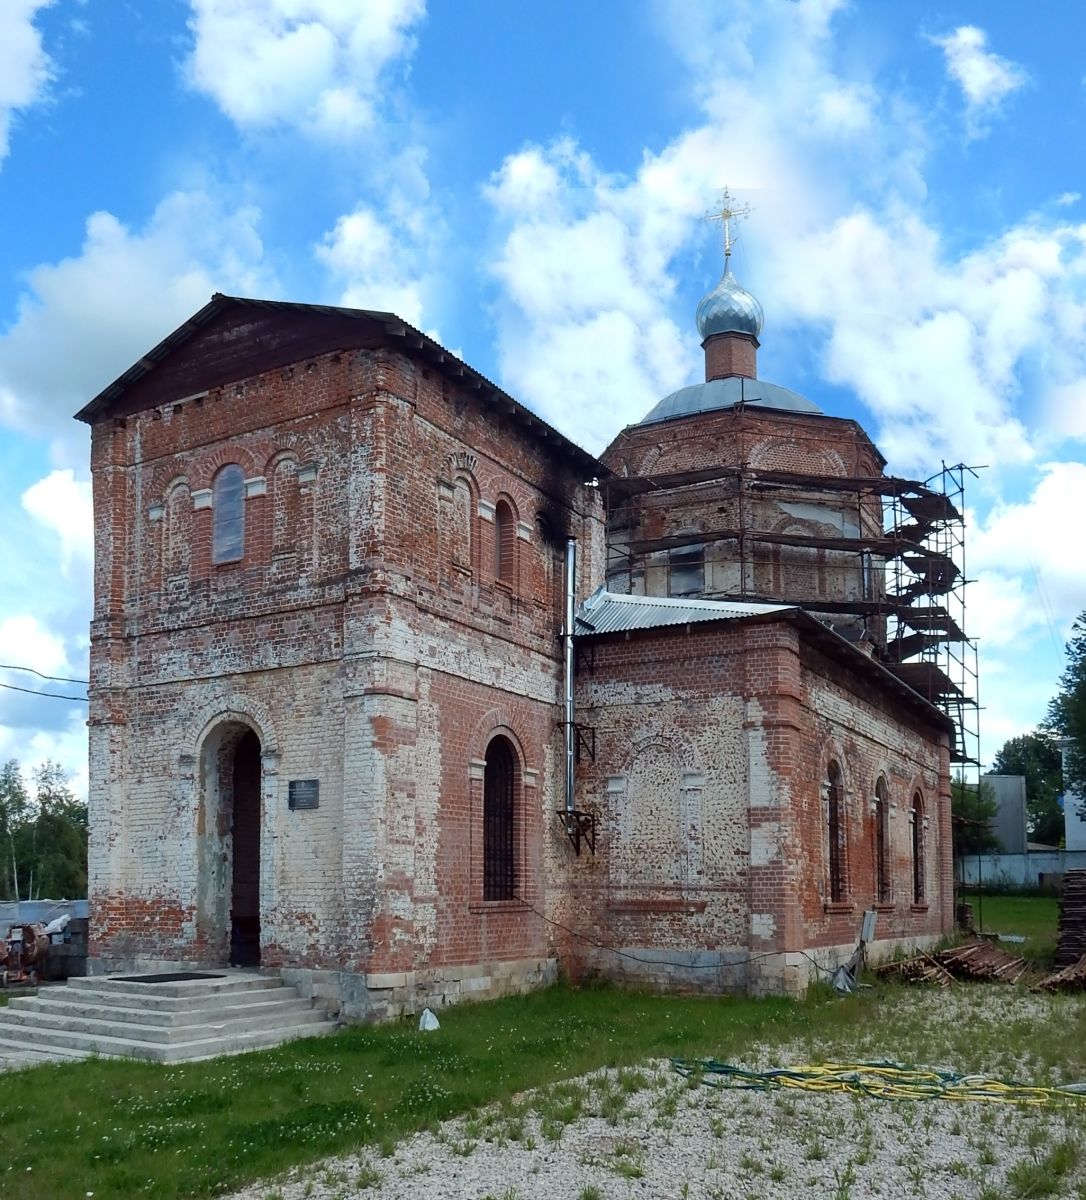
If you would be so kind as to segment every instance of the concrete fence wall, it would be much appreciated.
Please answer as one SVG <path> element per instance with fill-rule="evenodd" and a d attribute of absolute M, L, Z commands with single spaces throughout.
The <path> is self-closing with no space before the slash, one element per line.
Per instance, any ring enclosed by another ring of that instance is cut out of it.
<path fill-rule="evenodd" d="M 1061 875 L 1071 869 L 1086 869 L 1086 851 L 1068 851 L 1064 850 L 1018 854 L 1005 854 L 971 855 L 956 861 L 958 882 L 971 888 L 979 884 L 992 884 L 1022 886 L 1036 886 L 1042 881 L 1040 876 Z"/>

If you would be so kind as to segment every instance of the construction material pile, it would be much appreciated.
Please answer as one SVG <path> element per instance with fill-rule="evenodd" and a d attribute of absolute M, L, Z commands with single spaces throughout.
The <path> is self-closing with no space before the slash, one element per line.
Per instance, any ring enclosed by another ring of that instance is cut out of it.
<path fill-rule="evenodd" d="M 1039 990 L 1055 992 L 1074 992 L 1086 990 L 1086 953 L 1075 962 L 1057 971 L 1040 982 L 1037 986 Z"/>
<path fill-rule="evenodd" d="M 938 952 L 936 958 L 955 978 L 977 981 L 999 980 L 1015 983 L 1032 974 L 1031 966 L 1025 958 L 1013 955 L 990 942 L 981 938 L 956 947 Z"/>
<path fill-rule="evenodd" d="M 1086 870 L 1067 871 L 1064 877 L 1058 928 L 1058 940 L 1055 962 L 1058 967 L 1067 966 L 1078 962 L 1086 952 Z"/>
<path fill-rule="evenodd" d="M 884 978 L 892 977 L 913 983 L 928 983 L 947 988 L 954 982 L 953 976 L 930 955 L 923 952 L 911 958 L 888 962 L 875 967 L 875 973 Z"/>
<path fill-rule="evenodd" d="M 921 953 L 909 959 L 882 964 L 874 969 L 879 977 L 897 977 L 909 982 L 930 983 L 947 986 L 954 980 L 1019 982 L 1023 980 L 1032 981 L 1034 977 L 1030 964 L 1024 958 L 1013 955 L 984 939 L 975 939 L 958 946 L 931 954 Z"/>

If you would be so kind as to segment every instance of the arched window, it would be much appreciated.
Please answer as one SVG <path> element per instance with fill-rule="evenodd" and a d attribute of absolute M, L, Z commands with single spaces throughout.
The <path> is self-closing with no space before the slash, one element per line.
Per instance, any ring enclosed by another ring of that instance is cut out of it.
<path fill-rule="evenodd" d="M 452 538 L 451 555 L 454 564 L 466 572 L 471 571 L 473 561 L 472 548 L 472 527 L 476 508 L 470 483 L 463 477 L 457 477 L 454 483 L 452 502 Z"/>
<path fill-rule="evenodd" d="M 512 747 L 506 738 L 497 736 L 488 745 L 485 758 L 483 818 L 483 900 L 513 900 L 515 893 L 514 846 L 514 819 L 515 761 Z"/>
<path fill-rule="evenodd" d="M 889 903 L 892 895 L 891 888 L 889 820 L 889 801 L 885 779 L 880 777 L 876 784 L 875 793 L 875 896 L 877 903 Z"/>
<path fill-rule="evenodd" d="M 494 522 L 495 542 L 495 578 L 511 585 L 515 582 L 516 534 L 515 519 L 511 506 L 504 500 L 499 500 L 495 508 Z"/>
<path fill-rule="evenodd" d="M 245 482 L 243 469 L 236 464 L 229 464 L 221 469 L 214 479 L 213 488 L 213 525 L 212 560 L 215 565 L 237 561 L 242 558 L 244 549 L 244 516 Z"/>
<path fill-rule="evenodd" d="M 166 496 L 163 545 L 163 557 L 166 577 L 172 577 L 188 574 L 191 560 L 191 542 L 192 504 L 191 493 L 186 481 L 180 480 L 172 485 Z"/>
<path fill-rule="evenodd" d="M 829 896 L 831 902 L 843 902 L 847 895 L 846 871 L 847 867 L 846 821 L 845 817 L 843 791 L 840 768 L 836 762 L 830 762 L 826 787 L 826 817 L 828 841 Z"/>
<path fill-rule="evenodd" d="M 919 790 L 913 796 L 910 813 L 911 846 L 912 850 L 913 902 L 917 904 L 924 903 L 925 897 L 924 827 L 923 799 Z"/>

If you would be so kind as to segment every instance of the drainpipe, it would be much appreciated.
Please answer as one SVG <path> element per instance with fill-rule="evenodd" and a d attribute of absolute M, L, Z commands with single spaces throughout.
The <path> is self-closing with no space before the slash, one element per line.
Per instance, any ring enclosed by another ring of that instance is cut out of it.
<path fill-rule="evenodd" d="M 577 541 L 571 537 L 566 540 L 565 578 L 564 665 L 565 803 L 567 833 L 572 833 L 572 814 L 575 808 L 574 797 L 574 760 L 575 756 L 574 703 L 574 640 L 576 568 Z"/>

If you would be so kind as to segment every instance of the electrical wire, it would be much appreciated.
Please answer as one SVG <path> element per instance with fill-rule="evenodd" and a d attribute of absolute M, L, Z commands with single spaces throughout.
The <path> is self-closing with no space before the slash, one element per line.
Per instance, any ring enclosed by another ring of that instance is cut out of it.
<path fill-rule="evenodd" d="M 0 663 L 0 670 L 9 670 L 32 674 L 46 680 L 57 682 L 67 682 L 86 685 L 89 685 L 89 680 L 49 675 L 32 668 Z"/>
<path fill-rule="evenodd" d="M 767 1091 L 778 1089 L 793 1089 L 825 1093 L 846 1093 L 887 1100 L 920 1100 L 937 1099 L 1037 1106 L 1086 1102 L 1086 1082 L 1052 1087 L 1033 1086 L 982 1074 L 963 1075 L 943 1068 L 910 1066 L 890 1061 L 814 1064 L 757 1071 L 712 1059 L 700 1060 L 672 1058 L 672 1067 L 684 1077 L 693 1078 L 710 1087 Z"/>
<path fill-rule="evenodd" d="M 60 699 L 78 703 L 88 703 L 88 697 L 74 696 L 20 687 L 16 685 L 4 683 L 0 682 L 0 688 L 37 696 Z"/>

